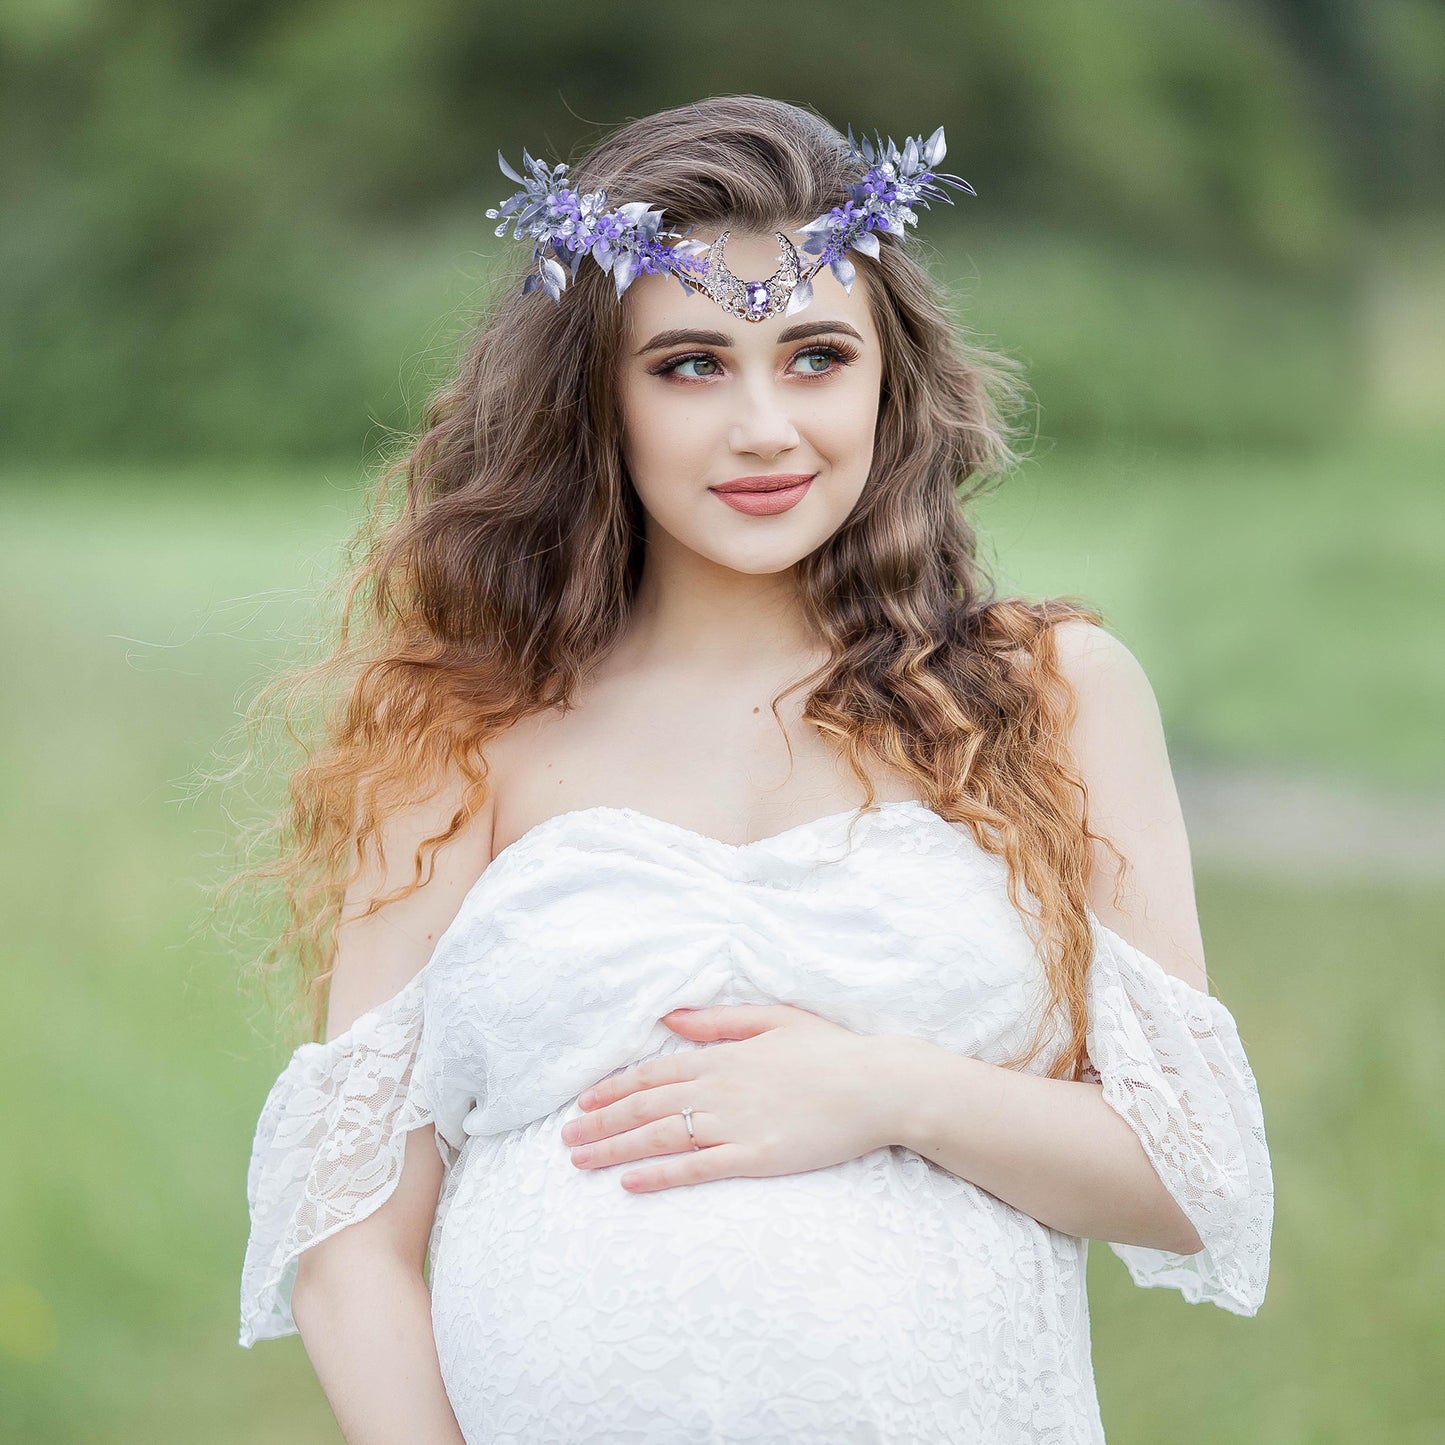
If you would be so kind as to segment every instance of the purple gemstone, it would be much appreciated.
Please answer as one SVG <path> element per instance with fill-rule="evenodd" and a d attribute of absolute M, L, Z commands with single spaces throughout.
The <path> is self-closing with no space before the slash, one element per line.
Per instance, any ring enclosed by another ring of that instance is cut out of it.
<path fill-rule="evenodd" d="M 747 306 L 749 311 L 755 313 L 760 313 L 766 310 L 769 300 L 769 293 L 767 285 L 762 282 L 755 281 L 746 283 Z"/>

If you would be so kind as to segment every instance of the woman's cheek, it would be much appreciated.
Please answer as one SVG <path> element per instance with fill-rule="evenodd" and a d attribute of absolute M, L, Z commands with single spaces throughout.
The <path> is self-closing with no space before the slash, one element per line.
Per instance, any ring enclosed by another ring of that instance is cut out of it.
<path fill-rule="evenodd" d="M 707 421 L 696 406 L 676 403 L 654 408 L 647 419 L 645 449 L 649 461 L 660 469 L 675 474 L 687 466 L 688 459 L 707 450 Z"/>
<path fill-rule="evenodd" d="M 876 429 L 876 398 L 872 398 L 866 387 L 837 398 L 838 404 L 830 409 L 821 438 L 833 454 L 830 459 L 837 468 L 848 473 L 859 470 L 866 475 L 871 466 L 872 452 Z"/>

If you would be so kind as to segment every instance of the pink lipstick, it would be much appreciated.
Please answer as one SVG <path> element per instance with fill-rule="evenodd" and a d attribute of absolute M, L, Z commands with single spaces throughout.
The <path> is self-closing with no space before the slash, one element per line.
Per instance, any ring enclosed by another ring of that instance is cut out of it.
<path fill-rule="evenodd" d="M 754 516 L 774 515 L 787 511 L 803 498 L 816 474 L 775 474 L 739 478 L 709 489 L 721 500 L 735 510 Z"/>

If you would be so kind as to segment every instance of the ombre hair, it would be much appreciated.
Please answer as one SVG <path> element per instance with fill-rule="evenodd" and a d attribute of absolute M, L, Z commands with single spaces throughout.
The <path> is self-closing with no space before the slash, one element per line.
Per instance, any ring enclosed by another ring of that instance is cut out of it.
<path fill-rule="evenodd" d="M 391 812 L 432 795 L 442 778 L 461 780 L 452 826 L 417 847 L 410 885 L 369 902 L 368 914 L 415 891 L 429 875 L 427 859 L 463 829 L 488 798 L 487 743 L 527 716 L 567 704 L 627 623 L 643 566 L 643 512 L 624 465 L 617 377 L 625 316 L 610 275 L 585 265 L 557 302 L 519 288 L 532 263 L 526 251 L 498 277 L 456 374 L 429 402 L 417 433 L 384 469 L 338 588 L 337 634 L 328 656 L 270 681 L 250 706 L 248 733 L 281 694 L 288 731 L 307 747 L 280 814 L 251 830 L 275 855 L 228 881 L 278 884 L 284 926 L 268 937 L 259 970 L 294 962 L 313 1037 L 321 1033 L 342 903 Z M 1079 1079 L 1086 1059 L 1086 976 L 1094 948 L 1086 904 L 1092 841 L 1084 791 L 1065 746 L 1074 700 L 1057 664 L 1052 626 L 1070 617 L 1100 623 L 1099 611 L 1076 599 L 999 598 L 978 554 L 968 503 L 1022 460 L 1016 448 L 1027 391 L 1015 361 L 971 344 L 908 240 L 879 232 L 880 257 L 852 256 L 882 343 L 882 385 L 872 467 L 856 507 L 837 532 L 794 567 L 805 618 L 831 653 L 829 661 L 773 699 L 807 686 L 803 718 L 833 740 L 873 804 L 870 762 L 910 775 L 925 803 L 1007 862 L 1009 895 L 1038 947 L 1050 1003 L 1019 1066 L 1035 1058 L 1060 1013 L 1071 1030 L 1049 1073 Z M 573 186 L 664 208 L 667 226 L 786 232 L 831 208 L 862 172 L 839 132 L 808 110 L 766 97 L 719 96 L 634 120 L 605 138 L 571 169 Z M 295 723 L 304 705 L 315 719 L 309 740 Z"/>

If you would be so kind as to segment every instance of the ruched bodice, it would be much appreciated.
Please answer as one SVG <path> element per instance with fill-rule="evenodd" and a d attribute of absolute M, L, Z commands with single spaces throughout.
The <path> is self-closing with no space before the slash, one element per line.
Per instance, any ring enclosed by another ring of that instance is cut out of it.
<path fill-rule="evenodd" d="M 428 966 L 424 989 L 428 1019 L 445 1020 L 442 1047 L 423 1049 L 423 1067 L 448 1135 L 507 1133 L 560 1109 L 600 1076 L 670 1046 L 694 1047 L 658 1022 L 673 1007 L 786 1001 L 862 1033 L 912 1033 L 994 1062 L 1016 1049 L 1021 1019 L 1042 1003 L 1040 966 L 1006 894 L 1003 865 L 919 802 L 823 818 L 755 844 L 733 846 L 628 809 L 594 808 L 550 818 L 500 853 L 476 884 Z M 472 1058 L 481 1068 L 460 1075 L 456 1058 Z M 888 834 L 887 846 L 867 846 L 879 831 Z"/>
<path fill-rule="evenodd" d="M 633 1196 L 617 1184 L 623 1166 L 577 1170 L 559 1136 L 581 1092 L 604 1076 L 650 1056 L 699 1046 L 659 1022 L 674 1007 L 785 1002 L 863 1034 L 907 1034 L 997 1064 L 1025 1048 L 1048 997 L 1040 959 L 1009 894 L 1005 863 L 919 801 L 824 816 L 753 844 L 731 845 L 629 808 L 594 807 L 556 815 L 495 856 L 412 983 L 333 1041 L 300 1046 L 270 1092 L 259 1124 L 248 1181 L 253 1226 L 243 1273 L 242 1343 L 294 1330 L 288 1296 L 299 1252 L 382 1204 L 394 1186 L 406 1132 L 430 1121 L 447 1170 L 429 1248 L 433 1322 L 444 1381 L 468 1441 L 878 1441 L 1097 1442 L 1103 1440 L 1089 1356 L 1084 1240 L 1055 1231 L 899 1145 L 830 1168 L 767 1178 L 727 1178 Z M 1136 1279 L 1251 1315 L 1264 1297 L 1273 1193 L 1258 1093 L 1230 1014 L 1220 1002 L 1177 979 L 1092 917 L 1090 1076 L 1133 1128 L 1206 1246 L 1193 1256 L 1111 1243 Z M 1027 1068 L 1047 1073 L 1064 1030 Z"/>

